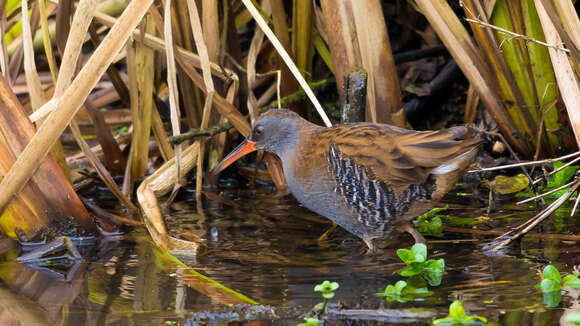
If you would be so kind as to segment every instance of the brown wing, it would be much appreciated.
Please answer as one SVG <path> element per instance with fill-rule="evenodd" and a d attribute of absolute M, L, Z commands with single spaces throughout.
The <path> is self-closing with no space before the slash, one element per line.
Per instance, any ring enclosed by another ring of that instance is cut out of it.
<path fill-rule="evenodd" d="M 456 127 L 439 131 L 413 131 L 387 125 L 369 124 L 353 124 L 337 126 L 328 130 L 327 137 L 331 137 L 330 142 L 344 155 L 357 164 L 372 172 L 375 177 L 387 183 L 397 195 L 413 184 L 421 184 L 427 181 L 430 173 L 439 166 L 451 163 L 465 153 L 475 148 L 479 142 L 478 140 L 465 140 L 461 139 L 467 132 L 466 127 Z"/>

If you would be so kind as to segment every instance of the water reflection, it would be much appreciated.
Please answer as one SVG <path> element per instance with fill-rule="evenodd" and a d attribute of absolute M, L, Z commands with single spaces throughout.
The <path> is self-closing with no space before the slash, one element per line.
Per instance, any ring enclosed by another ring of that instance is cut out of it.
<path fill-rule="evenodd" d="M 384 290 L 385 286 L 404 278 L 395 273 L 404 266 L 395 255 L 395 248 L 384 248 L 376 256 L 364 255 L 360 241 L 340 229 L 321 243 L 317 238 L 332 225 L 329 221 L 306 210 L 289 197 L 272 198 L 268 189 L 225 192 L 225 201 L 206 200 L 200 205 L 186 196 L 167 210 L 169 228 L 177 235 L 186 233 L 204 239 L 209 249 L 198 257 L 180 257 L 198 272 L 264 305 L 260 307 L 238 304 L 244 300 L 233 294 L 227 294 L 215 284 L 209 284 L 193 272 L 168 263 L 165 256 L 154 247 L 142 229 L 137 229 L 119 241 L 102 242 L 83 253 L 86 258 L 67 281 L 49 273 L 12 262 L 17 253 L 14 248 L 1 243 L 2 261 L 0 265 L 0 325 L 152 325 L 245 324 L 258 319 L 263 325 L 274 324 L 295 325 L 313 306 L 321 301 L 318 293 L 313 292 L 314 285 L 325 280 L 340 282 L 335 299 L 346 307 L 356 309 L 395 309 L 422 308 L 445 317 L 448 305 L 455 299 L 461 300 L 467 311 L 487 317 L 489 321 L 504 325 L 558 325 L 580 311 L 580 291 L 564 291 L 558 308 L 548 308 L 540 291 L 533 286 L 539 282 L 538 268 L 549 261 L 564 272 L 570 272 L 580 263 L 577 243 L 551 239 L 525 239 L 519 247 L 514 245 L 504 255 L 490 256 L 481 251 L 482 235 L 447 233 L 444 238 L 429 244 L 429 258 L 445 258 L 446 273 L 440 286 L 428 288 L 434 293 L 422 301 L 388 304 L 374 294 Z M 485 208 L 462 206 L 453 200 L 443 222 L 466 228 L 508 227 L 532 215 L 533 211 L 515 210 L 509 205 L 493 214 L 497 219 L 482 219 Z M 579 231 L 574 219 L 560 218 L 547 221 L 543 226 L 545 233 L 563 230 Z M 403 238 L 401 246 L 410 247 L 410 239 Z M 362 323 L 353 318 L 349 324 Z"/>

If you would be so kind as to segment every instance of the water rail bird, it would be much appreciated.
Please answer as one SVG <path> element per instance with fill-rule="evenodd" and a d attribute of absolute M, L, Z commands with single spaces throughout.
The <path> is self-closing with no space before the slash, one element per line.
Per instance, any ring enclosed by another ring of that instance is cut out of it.
<path fill-rule="evenodd" d="M 472 138 L 466 138 L 469 128 L 461 126 L 435 131 L 415 131 L 379 123 L 348 123 L 327 128 L 308 122 L 287 108 L 265 112 L 253 125 L 250 136 L 220 162 L 212 172 L 218 173 L 241 157 L 256 150 L 264 150 L 275 154 L 281 159 L 285 177 L 289 188 L 294 197 L 307 208 L 333 221 L 346 230 L 362 239 L 373 252 L 375 248 L 374 239 L 388 236 L 395 230 L 409 232 L 417 242 L 425 242 L 424 237 L 411 225 L 411 220 L 432 208 L 456 183 L 473 161 L 480 141 Z"/>

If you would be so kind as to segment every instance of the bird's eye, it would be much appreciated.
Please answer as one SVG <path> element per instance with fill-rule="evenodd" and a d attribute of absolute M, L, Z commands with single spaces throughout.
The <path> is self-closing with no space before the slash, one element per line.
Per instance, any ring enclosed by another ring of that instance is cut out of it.
<path fill-rule="evenodd" d="M 263 134 L 264 128 L 261 126 L 257 126 L 254 130 L 254 135 L 257 136 L 261 136 Z"/>

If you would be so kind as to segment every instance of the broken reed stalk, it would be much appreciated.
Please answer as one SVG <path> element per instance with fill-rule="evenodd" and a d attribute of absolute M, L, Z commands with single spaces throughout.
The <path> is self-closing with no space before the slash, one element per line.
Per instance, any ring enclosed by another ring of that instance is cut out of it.
<path fill-rule="evenodd" d="M 61 97 L 52 99 L 44 105 L 55 109 L 38 130 L 6 175 L 0 184 L 0 211 L 4 209 L 8 203 L 30 178 L 38 167 L 41 161 L 45 157 L 76 113 L 90 92 L 99 80 L 147 11 L 153 0 L 135 0 L 130 2 L 123 13 L 119 18 L 77 76 Z"/>
<path fill-rule="evenodd" d="M 301 86 L 316 109 L 326 126 L 329 127 L 332 125 L 318 100 L 308 85 L 308 84 L 284 48 L 261 15 L 252 3 L 251 0 L 242 0 L 242 1 L 255 20 L 256 22 L 268 38 Z"/>
<path fill-rule="evenodd" d="M 342 110 L 341 119 L 341 123 L 356 122 L 361 122 L 365 121 L 365 113 L 367 89 L 368 75 L 364 69 L 356 67 L 354 67 L 345 72 L 343 87 L 344 89 L 345 99 Z"/>

